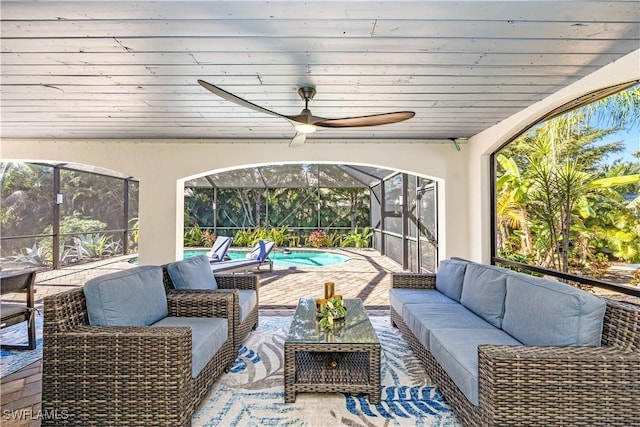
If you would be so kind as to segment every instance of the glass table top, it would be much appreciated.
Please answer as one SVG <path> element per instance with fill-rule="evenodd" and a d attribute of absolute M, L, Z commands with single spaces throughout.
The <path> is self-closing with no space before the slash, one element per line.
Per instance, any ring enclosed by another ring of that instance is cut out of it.
<path fill-rule="evenodd" d="M 285 341 L 287 343 L 325 343 L 348 344 L 365 343 L 378 344 L 379 340 L 364 308 L 361 299 L 344 299 L 347 312 L 344 320 L 336 320 L 333 328 L 320 328 L 319 320 L 316 316 L 316 298 L 301 298 L 298 305 Z"/>

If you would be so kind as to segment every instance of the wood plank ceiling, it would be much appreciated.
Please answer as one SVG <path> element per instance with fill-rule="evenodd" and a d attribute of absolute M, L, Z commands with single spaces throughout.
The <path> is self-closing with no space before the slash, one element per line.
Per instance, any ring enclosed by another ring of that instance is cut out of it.
<path fill-rule="evenodd" d="M 2 1 L 1 42 L 2 138 L 83 139 L 126 138 L 289 141 L 296 131 L 285 120 L 255 112 L 221 99 L 200 87 L 195 80 L 204 79 L 252 102 L 283 114 L 298 114 L 304 105 L 296 90 L 303 85 L 315 86 L 318 93 L 309 106 L 315 115 L 333 118 L 413 109 L 417 115 L 407 122 L 367 128 L 323 129 L 310 136 L 306 142 L 359 140 L 428 141 L 469 137 L 640 47 L 639 2 L 329 2 L 323 1 L 289 2 L 204 1 L 188 2 Z"/>

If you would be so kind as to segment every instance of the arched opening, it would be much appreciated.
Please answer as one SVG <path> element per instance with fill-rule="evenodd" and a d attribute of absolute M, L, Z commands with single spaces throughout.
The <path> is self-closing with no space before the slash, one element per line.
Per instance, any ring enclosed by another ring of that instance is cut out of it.
<path fill-rule="evenodd" d="M 185 247 L 212 243 L 212 236 L 222 235 L 233 236 L 237 245 L 251 243 L 242 237 L 266 234 L 261 229 L 278 229 L 278 245 L 329 247 L 372 247 L 400 264 L 404 270 L 435 272 L 438 255 L 438 186 L 436 180 L 423 176 L 377 166 L 334 163 L 299 163 L 271 164 L 236 168 L 207 174 L 184 181 L 185 231 Z"/>
<path fill-rule="evenodd" d="M 493 154 L 493 223 L 492 244 L 493 258 L 497 263 L 509 264 L 584 285 L 639 293 L 633 287 L 640 283 L 640 234 L 640 212 L 638 208 L 640 189 L 640 154 L 638 144 L 640 129 L 638 106 L 640 102 L 640 86 L 634 82 L 594 91 L 548 113 Z"/>

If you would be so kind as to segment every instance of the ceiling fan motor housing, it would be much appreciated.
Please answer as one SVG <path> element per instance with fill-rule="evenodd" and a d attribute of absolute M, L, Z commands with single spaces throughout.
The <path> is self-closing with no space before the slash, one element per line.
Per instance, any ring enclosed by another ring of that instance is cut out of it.
<path fill-rule="evenodd" d="M 302 87 L 298 89 L 298 93 L 301 98 L 306 101 L 309 100 L 313 99 L 316 93 L 316 91 L 314 87 Z"/>

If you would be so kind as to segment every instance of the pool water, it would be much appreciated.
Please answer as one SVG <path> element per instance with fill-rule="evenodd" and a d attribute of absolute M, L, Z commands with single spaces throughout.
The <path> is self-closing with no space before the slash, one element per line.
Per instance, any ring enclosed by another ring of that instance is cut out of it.
<path fill-rule="evenodd" d="M 274 262 L 274 266 L 287 267 L 317 267 L 328 266 L 342 263 L 350 259 L 349 257 L 342 255 L 329 252 L 317 251 L 292 251 L 286 254 L 276 249 L 268 256 Z M 244 259 L 247 252 L 241 251 L 231 250 L 226 253 L 230 259 Z M 207 251 L 185 251 L 184 256 L 186 258 L 205 254 Z"/>

